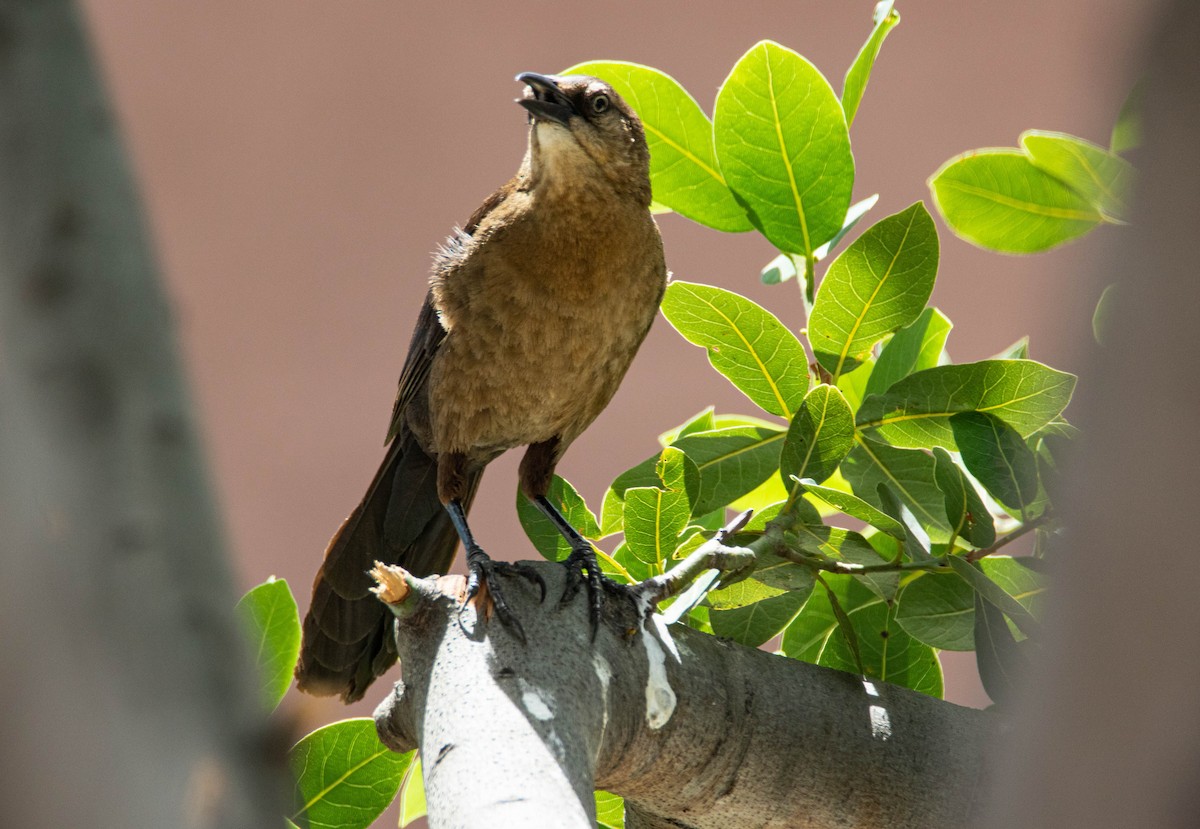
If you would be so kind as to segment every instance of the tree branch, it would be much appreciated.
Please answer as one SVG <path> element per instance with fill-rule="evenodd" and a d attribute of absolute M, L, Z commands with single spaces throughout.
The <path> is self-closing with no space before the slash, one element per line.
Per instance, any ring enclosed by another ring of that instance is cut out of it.
<path fill-rule="evenodd" d="M 381 739 L 397 752 L 422 747 L 431 827 L 592 826 L 594 822 L 592 788 L 603 788 L 626 797 L 631 827 L 825 826 L 878 825 L 932 829 L 961 826 L 981 780 L 984 750 L 998 723 L 992 714 L 952 705 L 908 690 L 755 650 L 680 626 L 640 625 L 631 603 L 608 600 L 603 623 L 593 642 L 584 600 L 557 607 L 564 580 L 561 566 L 537 561 L 550 592 L 545 604 L 523 580 L 511 580 L 507 594 L 526 631 L 528 644 L 522 647 L 501 625 L 480 619 L 473 608 L 457 610 L 460 586 L 443 578 L 435 590 L 407 591 L 396 635 L 405 676 L 375 713 Z"/>

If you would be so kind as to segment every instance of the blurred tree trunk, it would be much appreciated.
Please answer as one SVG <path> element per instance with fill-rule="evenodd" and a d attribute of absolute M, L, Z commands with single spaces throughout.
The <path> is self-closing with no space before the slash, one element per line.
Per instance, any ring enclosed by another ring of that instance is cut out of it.
<path fill-rule="evenodd" d="M 1107 339 L 1080 383 L 1081 396 L 1075 417 L 1087 440 L 1073 471 L 1071 530 L 1060 556 L 1059 601 L 1045 625 L 1051 641 L 1029 681 L 1017 729 L 994 781 L 991 827 L 1047 827 L 1081 829 L 1182 827 L 1200 824 L 1200 643 L 1200 578 L 1194 522 L 1200 495 L 1197 473 L 1200 462 L 1200 272 L 1196 247 L 1200 216 L 1200 67 L 1195 56 L 1200 37 L 1200 6 L 1192 0 L 1165 3 L 1147 53 L 1143 116 L 1144 145 L 1134 159 L 1140 170 L 1132 227 L 1116 235 L 1085 296 L 1092 302 L 1104 284 L 1118 283 Z"/>
<path fill-rule="evenodd" d="M 183 382 L 169 317 L 117 129 L 74 4 L 65 0 L 12 0 L 0 6 L 0 537 L 0 654 L 3 658 L 0 795 L 6 825 L 29 827 L 241 827 L 277 825 L 282 776 L 270 763 L 266 728 L 232 613 L 235 600 Z"/>

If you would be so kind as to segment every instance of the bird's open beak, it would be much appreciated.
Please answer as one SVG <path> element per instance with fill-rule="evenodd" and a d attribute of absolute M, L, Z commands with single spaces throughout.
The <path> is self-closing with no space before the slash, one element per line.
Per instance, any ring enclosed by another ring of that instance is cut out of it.
<path fill-rule="evenodd" d="M 571 116 L 578 114 L 571 102 L 560 90 L 555 77 L 526 72 L 517 76 L 516 80 L 526 84 L 529 89 L 525 96 L 516 101 L 528 110 L 535 119 L 553 122 L 566 126 Z"/>

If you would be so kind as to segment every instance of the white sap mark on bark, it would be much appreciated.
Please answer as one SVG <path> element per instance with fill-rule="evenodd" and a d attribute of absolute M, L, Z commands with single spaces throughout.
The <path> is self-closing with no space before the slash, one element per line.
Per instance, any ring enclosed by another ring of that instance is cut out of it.
<path fill-rule="evenodd" d="M 646 691 L 646 719 L 650 730 L 657 730 L 668 722 L 674 711 L 677 697 L 669 684 L 666 669 L 666 652 L 655 633 L 663 629 L 662 621 L 658 621 L 643 629 L 640 636 L 647 654 L 648 672 Z M 678 654 L 669 634 L 664 638 L 673 656 L 678 660 Z"/>
<path fill-rule="evenodd" d="M 882 706 L 872 705 L 869 710 L 872 732 L 873 737 L 882 741 L 888 740 L 892 735 L 892 730 L 888 713 L 886 709 Z"/>
<path fill-rule="evenodd" d="M 602 720 L 600 733 L 601 738 L 596 745 L 602 744 L 608 721 L 608 696 L 612 673 L 611 667 L 605 658 L 598 652 L 592 652 L 592 662 L 594 670 L 600 683 L 601 691 L 601 704 Z"/>
<path fill-rule="evenodd" d="M 885 707 L 878 705 L 870 705 L 869 710 L 872 736 L 878 740 L 885 741 L 892 737 L 892 729 L 889 715 Z M 865 690 L 868 695 L 875 698 L 880 698 L 880 694 L 876 686 L 864 678 L 863 685 Z"/>
<path fill-rule="evenodd" d="M 540 721 L 549 721 L 555 716 L 552 708 L 553 698 L 548 700 L 540 690 L 522 678 L 518 681 L 522 692 L 521 700 L 524 707 L 532 717 Z"/>

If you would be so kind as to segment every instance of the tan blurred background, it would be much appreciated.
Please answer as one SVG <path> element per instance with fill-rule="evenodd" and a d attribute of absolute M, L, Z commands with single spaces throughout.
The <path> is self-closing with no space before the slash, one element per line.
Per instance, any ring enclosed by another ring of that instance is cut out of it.
<path fill-rule="evenodd" d="M 525 146 L 525 113 L 513 104 L 519 71 L 553 72 L 588 58 L 646 62 L 675 76 L 709 112 L 717 88 L 736 59 L 758 39 L 773 38 L 809 57 L 839 91 L 845 70 L 870 30 L 873 0 L 694 2 L 499 3 L 239 0 L 84 0 L 124 128 L 177 317 L 241 586 L 249 587 L 272 574 L 288 579 L 303 605 L 325 542 L 362 493 L 380 459 L 396 378 L 425 286 L 430 251 L 517 167 Z M 962 2 L 958 0 L 900 0 L 901 23 L 886 43 L 851 135 L 858 167 L 855 199 L 881 193 L 872 221 L 928 196 L 924 180 L 947 158 L 969 148 L 1013 144 L 1024 128 L 1064 130 L 1103 144 L 1126 92 L 1152 0 Z M 1112 229 L 1054 253 L 1017 259 L 981 252 L 942 230 L 942 266 L 934 300 L 958 326 L 949 343 L 956 360 L 982 359 L 1029 333 L 1034 357 L 1073 371 L 1091 347 L 1090 320 L 1096 297 L 1080 277 L 1121 235 Z M 660 318 L 611 407 L 573 447 L 559 470 L 596 506 L 613 476 L 655 450 L 655 436 L 711 403 L 726 412 L 754 409 Z M 798 327 L 801 311 L 794 285 L 762 287 L 757 272 L 775 253 L 758 234 L 725 235 L 668 215 L 660 219 L 670 268 L 678 278 L 716 284 L 747 294 Z M 501 557 L 531 556 L 513 510 L 517 455 L 492 464 L 472 519 L 484 548 Z M 970 655 L 948 659 L 947 697 L 968 704 L 985 704 Z M 344 715 L 337 705 L 294 700 L 288 703 L 314 721 Z"/>

